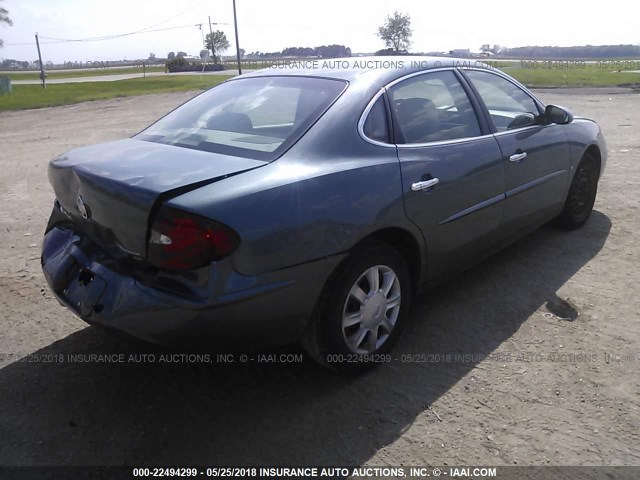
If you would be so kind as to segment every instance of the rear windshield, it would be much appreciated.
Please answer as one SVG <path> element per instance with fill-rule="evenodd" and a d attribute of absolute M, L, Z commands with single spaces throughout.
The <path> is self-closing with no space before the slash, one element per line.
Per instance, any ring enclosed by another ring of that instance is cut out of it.
<path fill-rule="evenodd" d="M 136 136 L 137 139 L 195 149 L 270 161 L 296 141 L 322 114 L 347 86 L 345 81 L 306 77 L 257 77 L 229 81 L 207 91 L 172 112 Z"/>

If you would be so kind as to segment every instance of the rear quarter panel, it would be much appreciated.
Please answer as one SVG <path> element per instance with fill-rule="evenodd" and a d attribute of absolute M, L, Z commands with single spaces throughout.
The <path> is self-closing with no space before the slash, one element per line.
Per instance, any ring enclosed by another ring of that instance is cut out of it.
<path fill-rule="evenodd" d="M 409 231 L 424 249 L 424 240 L 414 224 L 409 221 L 404 212 L 400 168 L 394 148 L 376 146 L 362 140 L 357 132 L 357 122 L 368 101 L 377 89 L 365 84 L 351 86 L 324 116 L 287 152 L 279 159 L 266 166 L 201 188 L 172 199 L 168 204 L 190 210 L 228 225 L 239 233 L 242 240 L 240 248 L 232 257 L 235 269 L 242 274 L 252 275 L 276 270 L 345 252 L 366 236 L 378 230 L 390 227 L 402 228 Z"/>

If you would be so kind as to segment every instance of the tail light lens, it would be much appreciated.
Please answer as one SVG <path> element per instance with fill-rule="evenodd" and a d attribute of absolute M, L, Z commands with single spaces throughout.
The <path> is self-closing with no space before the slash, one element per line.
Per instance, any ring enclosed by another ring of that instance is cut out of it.
<path fill-rule="evenodd" d="M 236 250 L 240 242 L 238 234 L 227 226 L 218 223 L 174 208 L 163 207 L 159 211 L 152 226 L 148 246 L 148 260 L 158 268 L 172 270 L 190 270 L 198 268 L 229 255 Z"/>

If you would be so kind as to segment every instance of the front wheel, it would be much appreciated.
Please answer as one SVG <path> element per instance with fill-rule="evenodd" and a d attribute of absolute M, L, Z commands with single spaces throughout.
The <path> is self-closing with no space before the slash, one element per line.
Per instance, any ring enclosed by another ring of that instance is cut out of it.
<path fill-rule="evenodd" d="M 564 228 L 571 229 L 577 229 L 586 223 L 593 209 L 597 193 L 598 175 L 599 175 L 596 158 L 590 154 L 586 154 L 580 162 L 571 184 L 563 210 L 560 215 L 556 218 L 556 224 Z"/>
<path fill-rule="evenodd" d="M 363 371 L 375 365 L 386 361 L 388 353 L 398 336 L 411 304 L 411 284 L 409 272 L 403 257 L 392 247 L 376 243 L 353 253 L 338 269 L 326 285 L 303 341 L 303 346 L 312 358 L 322 365 L 338 371 L 355 373 Z"/>

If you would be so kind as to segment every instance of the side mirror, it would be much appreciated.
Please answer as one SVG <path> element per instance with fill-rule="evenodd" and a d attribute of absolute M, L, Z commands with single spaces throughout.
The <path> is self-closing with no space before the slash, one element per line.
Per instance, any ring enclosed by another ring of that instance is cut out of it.
<path fill-rule="evenodd" d="M 562 125 L 568 124 L 573 121 L 573 117 L 572 113 L 568 110 L 562 107 L 554 105 L 546 105 L 544 116 L 547 123 L 553 123 L 557 124 Z"/>
<path fill-rule="evenodd" d="M 531 113 L 525 113 L 515 117 L 507 126 L 507 130 L 522 128 L 535 125 L 539 123 L 537 117 Z"/>

